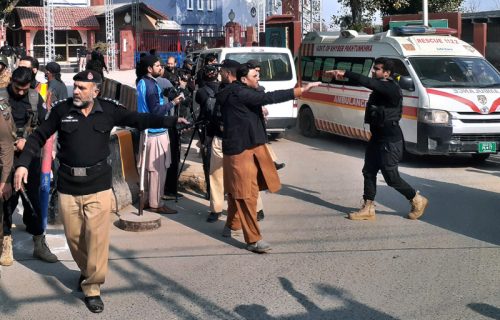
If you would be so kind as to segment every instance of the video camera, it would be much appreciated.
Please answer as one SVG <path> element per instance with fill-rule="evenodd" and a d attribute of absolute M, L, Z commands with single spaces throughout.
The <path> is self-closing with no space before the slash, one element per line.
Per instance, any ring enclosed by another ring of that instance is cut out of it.
<path fill-rule="evenodd" d="M 218 64 L 212 64 L 208 65 L 205 65 L 202 70 L 202 75 L 205 80 L 209 80 L 217 78 L 220 70 L 220 65 Z"/>
<path fill-rule="evenodd" d="M 175 86 L 167 88 L 164 89 L 163 95 L 167 97 L 169 101 L 173 101 L 176 97 L 180 95 L 182 91 L 179 87 Z"/>
<path fill-rule="evenodd" d="M 176 125 L 176 129 L 179 131 L 185 130 L 193 128 L 197 126 L 202 126 L 207 124 L 207 121 L 203 119 L 187 124 L 183 123 L 177 123 Z"/>

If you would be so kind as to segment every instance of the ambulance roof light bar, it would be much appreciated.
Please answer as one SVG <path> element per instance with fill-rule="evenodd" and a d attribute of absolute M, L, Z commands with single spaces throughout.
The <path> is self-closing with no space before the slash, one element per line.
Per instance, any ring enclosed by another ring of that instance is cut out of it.
<path fill-rule="evenodd" d="M 422 25 L 415 25 L 411 26 L 407 26 L 397 27 L 392 28 L 396 35 L 400 36 L 419 35 L 449 35 L 457 33 L 457 30 L 452 28 L 435 28 L 429 27 Z"/>
<path fill-rule="evenodd" d="M 341 30 L 340 33 L 342 38 L 354 38 L 358 36 L 358 32 L 354 30 Z"/>

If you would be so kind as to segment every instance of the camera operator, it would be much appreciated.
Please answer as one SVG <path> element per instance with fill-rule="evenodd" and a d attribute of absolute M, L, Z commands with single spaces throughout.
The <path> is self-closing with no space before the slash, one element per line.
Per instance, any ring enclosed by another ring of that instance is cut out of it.
<path fill-rule="evenodd" d="M 204 62 L 204 66 L 213 65 L 218 65 L 217 55 L 211 53 L 206 55 Z M 196 73 L 196 85 L 197 83 L 199 88 L 200 88 L 204 86 L 204 79 L 203 81 L 204 76 L 203 69 Z"/>
<path fill-rule="evenodd" d="M 167 171 L 167 176 L 165 182 L 164 194 L 161 199 L 168 200 L 175 200 L 184 196 L 177 192 L 178 182 L 178 175 L 181 150 L 181 138 L 180 133 L 176 130 L 168 130 L 171 149 L 171 164 Z M 190 80 L 190 75 L 181 69 L 178 72 L 177 84 L 167 90 L 166 94 L 169 100 L 180 95 L 182 98 L 180 104 L 175 106 L 174 113 L 175 116 L 183 115 L 188 118 L 194 123 L 196 117 L 193 115 L 192 102 L 192 94 L 187 86 Z"/>
<path fill-rule="evenodd" d="M 166 168 L 171 167 L 171 155 L 177 148 L 170 142 L 170 133 L 178 131 L 175 129 L 149 128 L 146 146 L 144 146 L 145 135 L 141 135 L 141 149 L 146 147 L 146 160 L 144 164 L 147 170 L 147 176 L 145 177 L 148 193 L 149 210 L 154 212 L 166 214 L 173 214 L 178 212 L 161 203 L 160 199 L 163 195 L 167 172 Z M 137 79 L 138 107 L 139 112 L 161 115 L 165 115 L 176 105 L 182 101 L 182 97 L 178 96 L 167 101 L 164 100 L 156 80 L 161 74 L 161 63 L 157 57 L 149 55 L 142 58 L 136 70 Z M 139 153 L 142 158 L 142 150 Z"/>
<path fill-rule="evenodd" d="M 224 202 L 224 197 L 222 179 L 216 179 L 216 175 L 210 174 L 212 147 L 214 137 L 215 135 L 220 142 L 222 138 L 222 120 L 220 116 L 220 108 L 217 114 L 215 103 L 216 102 L 215 95 L 218 92 L 220 84 L 218 80 L 219 71 L 217 65 L 205 65 L 203 69 L 197 74 L 202 75 L 204 85 L 197 91 L 195 99 L 200 106 L 200 110 L 198 120 L 204 123 L 203 127 L 200 133 L 200 140 L 204 140 L 201 146 L 201 152 L 203 163 L 203 167 L 207 190 L 207 197 L 210 201 L 210 206 L 211 212 L 206 222 L 216 222 L 221 213 Z M 215 150 L 221 154 L 214 162 L 215 163 L 219 158 L 222 159 L 222 154 L 219 150 Z M 217 166 L 221 172 L 222 162 Z M 217 176 L 222 177 L 221 173 Z M 215 179 L 213 183 L 210 180 Z"/>

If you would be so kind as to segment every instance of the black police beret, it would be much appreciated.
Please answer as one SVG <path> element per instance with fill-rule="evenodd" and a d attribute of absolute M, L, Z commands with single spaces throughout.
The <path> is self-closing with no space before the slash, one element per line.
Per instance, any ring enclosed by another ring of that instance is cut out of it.
<path fill-rule="evenodd" d="M 102 83 L 102 79 L 101 75 L 97 72 L 92 70 L 86 70 L 76 74 L 73 78 L 74 81 L 88 82 L 101 83 Z"/>

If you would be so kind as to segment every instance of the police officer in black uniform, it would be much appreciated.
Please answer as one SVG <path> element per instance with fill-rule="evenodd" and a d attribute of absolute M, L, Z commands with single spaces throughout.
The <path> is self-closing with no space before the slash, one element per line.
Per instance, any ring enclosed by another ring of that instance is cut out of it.
<path fill-rule="evenodd" d="M 338 70 L 325 71 L 329 74 L 333 74 L 338 81 L 348 77 L 350 82 L 364 86 L 372 90 L 365 111 L 365 123 L 369 124 L 371 135 L 365 154 L 365 161 L 363 169 L 364 186 L 363 204 L 361 210 L 349 214 L 349 220 L 375 220 L 375 208 L 374 201 L 376 193 L 376 179 L 378 171 L 381 171 L 387 184 L 395 189 L 407 198 L 411 205 L 411 210 L 408 215 L 408 219 L 418 219 L 423 213 L 429 201 L 417 192 L 405 181 L 399 176 L 398 164 L 403 155 L 404 147 L 403 135 L 399 123 L 402 113 L 402 105 L 403 97 L 401 89 L 398 84 L 392 77 L 394 69 L 394 61 L 384 58 L 377 58 L 374 62 L 371 78 L 350 71 Z"/>
<path fill-rule="evenodd" d="M 34 89 L 30 88 L 32 81 L 33 74 L 31 69 L 26 67 L 19 67 L 12 73 L 12 80 L 10 84 L 7 88 L 13 119 L 16 127 L 17 138 L 14 144 L 15 148 L 15 161 L 17 161 L 24 147 L 27 138 L 37 125 L 43 122 L 46 114 L 43 99 Z M 41 165 L 40 158 L 40 153 L 34 155 L 34 159 L 29 167 L 31 173 L 29 183 L 26 192 L 27 198 L 21 197 L 23 204 L 23 221 L 26 226 L 26 231 L 33 236 L 34 246 L 33 256 L 39 259 L 47 262 L 54 263 L 58 261 L 57 256 L 51 252 L 45 240 L 43 221 L 41 217 L 40 198 L 39 194 Z M 4 213 L 4 221 L 3 225 L 4 233 L 8 241 L 12 242 L 11 232 L 12 226 L 12 216 L 17 206 L 20 195 L 19 193 L 14 193 L 11 198 L 3 203 Z M 13 263 L 13 255 L 11 250 L 6 250 L 0 258 L 0 264 L 9 266 Z"/>
<path fill-rule="evenodd" d="M 115 101 L 97 98 L 102 79 L 98 71 L 86 70 L 75 75 L 74 80 L 73 98 L 65 99 L 54 104 L 48 117 L 28 139 L 23 152 L 16 166 L 14 186 L 17 191 L 22 187 L 22 182 L 27 182 L 29 165 L 51 135 L 57 131 L 59 147 L 57 155 L 60 165 L 57 176 L 58 203 L 68 244 L 72 255 L 81 271 L 79 285 L 85 296 L 84 301 L 91 312 L 98 313 L 103 311 L 104 304 L 100 297 L 100 287 L 104 282 L 108 264 L 110 217 L 112 205 L 112 169 L 107 160 L 110 153 L 109 146 L 110 132 L 114 126 L 128 126 L 142 130 L 149 128 L 175 127 L 176 123 L 188 123 L 184 118 L 167 117 L 129 111 Z"/>

